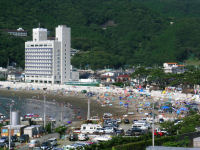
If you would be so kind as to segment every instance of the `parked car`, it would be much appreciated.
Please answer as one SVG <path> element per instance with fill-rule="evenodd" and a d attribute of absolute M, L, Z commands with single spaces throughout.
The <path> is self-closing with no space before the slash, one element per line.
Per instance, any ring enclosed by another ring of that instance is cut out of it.
<path fill-rule="evenodd" d="M 69 141 L 77 141 L 78 139 L 78 134 L 70 134 L 69 137 Z"/>
<path fill-rule="evenodd" d="M 8 140 L 8 137 L 1 137 L 0 141 L 1 143 L 6 142 L 8 142 L 9 138 Z"/>
<path fill-rule="evenodd" d="M 97 124 L 92 124 L 88 123 L 90 124 L 82 124 L 81 127 L 81 133 L 88 134 L 88 133 L 93 134 L 95 131 L 96 133 L 97 128 L 101 128 L 101 125 Z"/>
<path fill-rule="evenodd" d="M 116 120 L 118 122 L 116 123 L 121 123 L 121 119 L 120 118 Z"/>
<path fill-rule="evenodd" d="M 19 138 L 19 142 L 22 143 L 29 142 L 29 135 L 25 134 L 23 136 L 22 134 Z"/>
<path fill-rule="evenodd" d="M 58 148 L 56 147 L 51 150 L 65 150 L 62 148 Z"/>
<path fill-rule="evenodd" d="M 43 150 L 39 147 L 35 147 L 31 150 Z"/>
<path fill-rule="evenodd" d="M 13 135 L 15 136 L 11 136 L 11 141 L 13 142 L 17 142 L 18 140 L 18 139 L 17 135 Z"/>
<path fill-rule="evenodd" d="M 105 133 L 108 134 L 113 134 L 114 132 L 114 127 L 105 127 Z"/>
<path fill-rule="evenodd" d="M 3 141 L 5 142 L 0 142 L 0 147 L 2 148 L 6 147 L 7 149 L 9 146 L 9 142 L 7 141 Z M 11 142 L 10 145 L 12 149 L 15 147 L 15 143 L 13 142 Z"/>
<path fill-rule="evenodd" d="M 124 134 L 124 130 L 122 129 L 117 129 L 115 132 L 115 134 L 119 136 L 123 136 Z"/>
<path fill-rule="evenodd" d="M 31 140 L 29 144 L 29 148 L 39 147 L 40 145 L 40 144 L 39 140 L 34 140 L 36 139 L 32 140 Z"/>
<path fill-rule="evenodd" d="M 162 119 L 161 117 L 159 120 L 159 123 L 163 123 L 164 121 L 163 117 Z"/>
<path fill-rule="evenodd" d="M 52 146 L 50 142 L 48 140 L 47 142 L 43 142 L 41 145 L 41 149 L 44 150 L 51 150 L 52 148 Z"/>
<path fill-rule="evenodd" d="M 52 146 L 56 146 L 57 144 L 57 139 L 56 138 L 52 138 L 47 140 L 51 143 Z"/>
<path fill-rule="evenodd" d="M 154 135 L 157 136 L 164 136 L 164 133 L 160 131 L 154 130 Z"/>
<path fill-rule="evenodd" d="M 96 132 L 93 133 L 96 134 L 104 134 L 105 133 L 105 129 L 103 128 L 97 128 Z"/>
<path fill-rule="evenodd" d="M 133 130 L 132 129 L 128 129 L 125 134 L 127 136 L 133 136 L 134 134 Z"/>
<path fill-rule="evenodd" d="M 132 128 L 133 133 L 136 137 L 137 136 L 141 135 L 145 133 L 144 130 L 143 130 L 139 128 Z"/>
<path fill-rule="evenodd" d="M 124 119 L 124 123 L 127 124 L 131 123 L 130 122 L 129 119 Z"/>
<path fill-rule="evenodd" d="M 78 136 L 78 140 L 83 141 L 90 139 L 89 138 L 87 134 L 79 134 Z"/>

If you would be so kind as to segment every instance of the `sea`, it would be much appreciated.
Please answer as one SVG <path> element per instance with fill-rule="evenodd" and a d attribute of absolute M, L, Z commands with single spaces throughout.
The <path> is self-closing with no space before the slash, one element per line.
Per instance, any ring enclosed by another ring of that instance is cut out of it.
<path fill-rule="evenodd" d="M 73 112 L 70 108 L 60 104 L 61 103 L 57 103 L 54 99 L 54 101 L 46 101 L 44 106 L 44 101 L 42 100 L 32 99 L 28 99 L 17 97 L 11 97 L 13 98 L 2 96 L 0 94 L 0 112 L 8 118 L 9 118 L 10 106 L 11 104 L 12 111 L 19 111 L 20 116 L 22 117 L 26 115 L 27 114 L 38 114 L 39 116 L 39 117 L 43 118 L 44 114 L 44 109 L 46 112 L 46 117 L 50 118 L 58 122 L 63 121 L 63 123 L 69 121 L 71 121 L 73 117 Z M 44 108 L 45 105 L 45 110 Z"/>

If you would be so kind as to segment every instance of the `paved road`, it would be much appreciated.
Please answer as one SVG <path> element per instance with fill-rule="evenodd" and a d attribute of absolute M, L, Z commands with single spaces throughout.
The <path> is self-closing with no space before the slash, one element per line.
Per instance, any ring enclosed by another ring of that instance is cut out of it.
<path fill-rule="evenodd" d="M 59 134 L 57 133 L 52 133 L 54 134 L 49 134 L 45 135 L 40 138 L 38 138 L 36 139 L 40 141 L 40 143 L 47 141 L 49 139 L 54 137 L 55 138 L 59 139 Z M 28 145 L 29 144 L 24 144 L 24 143 L 20 145 L 19 144 L 19 148 L 18 146 L 17 149 L 24 150 L 29 150 Z"/>

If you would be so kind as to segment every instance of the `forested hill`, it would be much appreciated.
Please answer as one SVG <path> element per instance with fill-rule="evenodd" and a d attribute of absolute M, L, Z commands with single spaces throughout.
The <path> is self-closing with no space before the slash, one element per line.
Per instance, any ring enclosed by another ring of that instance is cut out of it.
<path fill-rule="evenodd" d="M 196 0 L 27 0 L 0 0 L 0 29 L 15 29 L 21 27 L 29 31 L 29 37 L 25 38 L 20 38 L 12 37 L 0 32 L 0 66 L 6 66 L 8 61 L 15 62 L 20 66 L 24 66 L 24 42 L 31 38 L 31 29 L 38 26 L 38 22 L 43 27 L 50 30 L 50 35 L 54 37 L 54 28 L 60 24 L 65 24 L 72 28 L 72 47 L 82 51 L 72 58 L 73 65 L 77 67 L 89 67 L 94 68 L 115 67 L 115 68 L 141 64 L 151 66 L 156 64 L 160 65 L 164 62 L 169 61 L 184 62 L 185 60 L 199 58 L 200 54 L 200 8 L 200 1 Z"/>

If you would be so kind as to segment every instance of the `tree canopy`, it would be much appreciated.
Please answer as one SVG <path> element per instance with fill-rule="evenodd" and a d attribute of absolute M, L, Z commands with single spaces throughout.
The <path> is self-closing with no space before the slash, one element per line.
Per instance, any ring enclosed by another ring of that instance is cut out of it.
<path fill-rule="evenodd" d="M 39 23 L 50 31 L 50 36 L 54 36 L 54 28 L 60 24 L 65 24 L 72 28 L 72 47 L 82 51 L 72 58 L 72 63 L 76 68 L 88 66 L 94 69 L 109 67 L 117 68 L 125 66 L 131 66 L 137 64 L 152 66 L 155 64 L 161 65 L 163 62 L 172 61 L 182 62 L 189 59 L 198 59 L 200 55 L 200 43 L 200 26 L 199 11 L 200 1 L 192 0 L 189 1 L 169 0 L 162 1 L 158 0 L 125 0 L 121 1 L 117 0 L 45 0 L 34 0 L 30 1 L 22 0 L 15 1 L 11 0 L 0 0 L 0 29 L 16 29 L 20 26 L 28 31 L 29 38 L 14 38 L 1 33 L 0 38 L 0 65 L 5 67 L 8 61 L 14 62 L 23 67 L 24 63 L 24 42 L 31 37 L 31 29 L 37 27 Z"/>

